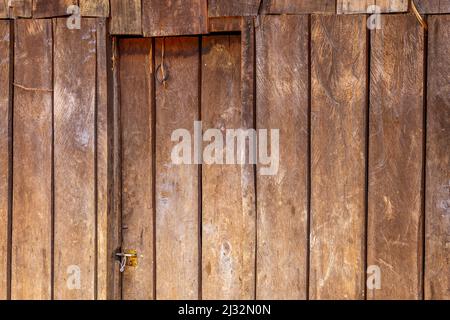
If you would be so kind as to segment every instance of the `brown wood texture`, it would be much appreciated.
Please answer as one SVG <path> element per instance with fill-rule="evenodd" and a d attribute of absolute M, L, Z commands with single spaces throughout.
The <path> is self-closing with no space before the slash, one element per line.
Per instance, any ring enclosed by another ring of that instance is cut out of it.
<path fill-rule="evenodd" d="M 80 11 L 82 16 L 97 17 L 109 17 L 110 9 L 110 4 L 109 0 L 79 0 Z"/>
<path fill-rule="evenodd" d="M 253 171 L 251 166 L 247 165 L 204 164 L 202 168 L 202 207 L 202 276 L 202 298 L 207 299 L 254 299 L 255 271 L 255 216 Z M 248 120 L 254 116 L 241 102 L 241 41 L 239 36 L 212 36 L 203 38 L 202 57 L 202 118 L 204 130 L 208 128 L 219 128 L 224 135 L 226 129 L 248 128 Z"/>
<path fill-rule="evenodd" d="M 367 13 L 370 6 L 374 5 L 379 6 L 380 12 L 386 13 L 399 12 L 404 12 L 408 11 L 408 0 L 337 0 L 337 14 Z"/>
<path fill-rule="evenodd" d="M 426 224 L 425 299 L 450 300 L 450 153 L 449 149 L 450 141 L 450 16 L 433 16 L 428 18 L 429 28 L 428 59 L 428 92 L 427 115 L 427 155 L 426 178 Z"/>
<path fill-rule="evenodd" d="M 55 253 L 55 299 L 91 299 L 95 298 L 96 256 L 96 188 L 95 184 L 96 172 L 95 166 L 96 150 L 95 122 L 96 100 L 96 19 L 84 19 L 79 30 L 71 30 L 67 28 L 65 18 L 55 19 L 54 96 L 54 139 L 55 231 L 54 249 Z M 73 270 L 78 270 L 80 277 L 80 287 L 70 287 L 71 276 L 77 275 Z"/>
<path fill-rule="evenodd" d="M 10 199 L 10 154 L 11 112 L 12 93 L 10 76 L 12 69 L 11 44 L 12 42 L 10 30 L 10 21 L 0 21 L 0 92 L 3 92 L 0 96 L 0 130 L 0 159 L 0 300 L 5 300 L 8 295 L 8 265 L 9 261 L 8 257 L 10 245 L 9 242 L 9 227 L 10 219 L 9 215 Z"/>
<path fill-rule="evenodd" d="M 308 49 L 309 29 L 307 16 L 265 16 L 260 18 L 256 28 L 257 122 L 257 129 L 280 129 L 280 162 L 278 172 L 274 175 L 262 176 L 259 164 L 257 175 L 257 201 L 258 215 L 257 232 L 258 236 L 257 259 L 257 286 L 256 290 L 258 299 L 307 299 L 308 197 L 308 112 L 309 80 L 309 53 Z M 281 32 L 284 37 L 279 37 Z"/>
<path fill-rule="evenodd" d="M 450 13 L 450 0 L 414 0 L 414 2 L 419 12 L 429 14 L 446 13 Z"/>
<path fill-rule="evenodd" d="M 96 125 L 96 141 L 97 145 L 96 156 L 97 212 L 96 225 L 97 231 L 97 284 L 96 288 L 97 299 L 102 300 L 106 300 L 110 292 L 112 284 L 110 275 L 114 270 L 114 262 L 111 262 L 112 251 L 109 251 L 108 245 L 110 233 L 108 224 L 110 217 L 108 214 L 111 207 L 111 180 L 112 176 L 111 165 L 112 165 L 111 152 L 112 143 L 109 140 L 111 136 L 111 119 L 109 118 L 108 101 L 108 96 L 110 92 L 107 87 L 111 85 L 108 81 L 108 66 L 109 55 L 108 48 L 107 23 L 106 19 L 100 18 L 96 20 L 96 50 L 97 54 L 96 77 L 96 109 L 97 114 Z"/>
<path fill-rule="evenodd" d="M 124 299 L 154 299 L 154 245 L 153 224 L 154 220 L 153 185 L 153 130 L 154 114 L 152 108 L 154 96 L 152 81 L 153 77 L 152 60 L 152 44 L 150 39 L 125 39 L 120 41 L 120 81 L 122 136 L 122 206 L 123 250 L 137 249 L 138 259 L 138 267 L 126 269 L 123 275 L 122 292 Z"/>
<path fill-rule="evenodd" d="M 311 81 L 312 85 L 311 112 L 311 236 L 310 299 L 364 299 L 365 225 L 367 103 L 367 30 L 365 16 L 312 15 L 312 68 Z"/>
<path fill-rule="evenodd" d="M 269 0 L 267 7 L 268 12 L 272 14 L 290 14 L 313 13 L 336 13 L 336 0 Z"/>
<path fill-rule="evenodd" d="M 219 0 L 208 0 L 208 17 L 223 17 L 246 16 L 257 16 L 262 0 L 249 0 L 241 1 Z"/>
<path fill-rule="evenodd" d="M 142 23 L 143 35 L 148 37 L 182 35 L 201 34 L 207 32 L 207 5 L 206 0 L 181 0 L 177 1 L 155 0 L 142 0 Z"/>
<path fill-rule="evenodd" d="M 13 191 L 12 283 L 11 294 L 12 299 L 51 299 L 52 233 L 52 69 L 52 20 L 16 20 L 15 28 L 14 98 L 13 177 L 14 184 Z"/>
<path fill-rule="evenodd" d="M 111 12 L 110 30 L 111 34 L 116 35 L 126 34 L 133 35 L 142 35 L 142 23 L 141 4 L 141 0 L 110 0 Z"/>
<path fill-rule="evenodd" d="M 381 269 L 381 289 L 368 290 L 368 299 L 421 299 L 422 283 L 422 253 L 423 197 L 422 190 L 423 146 L 423 126 L 424 32 L 414 15 L 384 16 L 381 30 L 372 30 L 370 97 L 369 183 L 368 214 L 368 266 L 375 265 Z"/>
<path fill-rule="evenodd" d="M 10 9 L 10 17 L 14 17 L 15 18 L 19 17 L 30 18 L 32 15 L 32 1 L 34 0 L 12 0 L 11 4 L 12 4 L 11 8 Z"/>
<path fill-rule="evenodd" d="M 156 182 L 155 190 L 156 196 L 156 244 L 157 280 L 156 294 L 158 299 L 198 299 L 199 293 L 199 166 L 194 164 L 173 164 L 171 157 L 172 149 L 175 143 L 171 141 L 172 132 L 178 129 L 186 129 L 194 137 L 194 121 L 199 120 L 199 70 L 200 66 L 199 37 L 186 37 L 184 38 L 175 38 L 157 39 L 155 51 L 155 65 L 159 66 L 162 62 L 162 49 L 164 45 L 164 55 L 165 71 L 169 73 L 169 78 L 165 85 L 157 81 L 156 86 Z"/>
<path fill-rule="evenodd" d="M 8 1 L 10 0 L 0 0 L 0 19 L 7 18 L 9 17 L 9 11 Z"/>
<path fill-rule="evenodd" d="M 69 6 L 74 5 L 78 5 L 78 0 L 33 0 L 33 4 L 32 13 L 33 18 L 54 17 L 60 16 L 64 16 L 68 15 L 67 10 Z"/>
<path fill-rule="evenodd" d="M 208 19 L 208 31 L 209 33 L 220 32 L 241 32 L 242 17 L 224 17 L 214 18 L 214 17 Z"/>

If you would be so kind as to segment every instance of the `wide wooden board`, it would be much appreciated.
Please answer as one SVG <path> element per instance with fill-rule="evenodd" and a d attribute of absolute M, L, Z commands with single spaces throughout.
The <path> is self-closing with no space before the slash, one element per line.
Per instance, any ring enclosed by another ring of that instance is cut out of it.
<path fill-rule="evenodd" d="M 267 12 L 273 14 L 292 14 L 315 13 L 336 13 L 336 0 L 269 0 L 267 7 Z"/>
<path fill-rule="evenodd" d="M 208 0 L 208 17 L 224 17 L 247 16 L 257 16 L 262 0 L 247 0 L 243 1 L 229 0 Z"/>
<path fill-rule="evenodd" d="M 82 16 L 97 17 L 109 17 L 110 9 L 110 4 L 109 0 L 79 0 L 80 11 Z"/>
<path fill-rule="evenodd" d="M 431 14 L 446 13 L 450 13 L 450 0 L 414 0 L 417 8 L 418 9 L 420 13 Z"/>
<path fill-rule="evenodd" d="M 71 5 L 78 5 L 78 0 L 34 0 L 33 3 L 32 14 L 33 18 L 53 17 L 62 16 L 68 15 L 67 10 Z"/>
<path fill-rule="evenodd" d="M 142 35 L 142 21 L 141 4 L 141 0 L 110 0 L 111 12 L 110 31 L 112 35 Z"/>

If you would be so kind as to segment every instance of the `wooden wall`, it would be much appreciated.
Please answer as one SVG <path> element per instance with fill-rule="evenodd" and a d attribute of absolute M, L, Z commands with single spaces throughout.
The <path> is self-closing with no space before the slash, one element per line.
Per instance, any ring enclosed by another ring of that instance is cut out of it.
<path fill-rule="evenodd" d="M 30 1 L 28 6 L 8 8 L 0 1 L 0 41 L 0 289 L 0 299 L 450 299 L 450 171 L 450 99 L 450 21 L 446 1 L 415 2 L 421 13 L 430 13 L 426 32 L 412 13 L 383 14 L 380 30 L 368 30 L 363 8 L 354 1 L 249 1 L 242 2 L 189 0 L 173 10 L 167 2 L 154 0 L 100 1 Z M 281 161 L 277 176 L 263 176 L 260 165 L 207 165 L 175 166 L 170 160 L 172 130 L 182 128 L 193 130 L 194 120 L 202 120 L 204 128 L 279 128 Z M 137 249 L 139 264 L 120 273 L 114 255 L 120 249 Z M 64 8 L 78 2 L 83 16 L 80 31 L 66 28 Z M 408 1 L 376 1 L 385 13 L 409 11 Z M 370 265 L 381 270 L 381 289 L 371 289 L 366 285 Z M 163 53 L 170 77 L 165 84 L 155 79 Z M 81 287 L 73 289 L 78 272 Z M 37 19 L 6 19 L 32 16 Z"/>

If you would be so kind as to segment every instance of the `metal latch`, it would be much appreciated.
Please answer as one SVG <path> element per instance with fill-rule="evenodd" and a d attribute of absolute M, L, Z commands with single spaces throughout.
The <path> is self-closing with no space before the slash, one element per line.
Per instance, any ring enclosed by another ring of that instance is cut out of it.
<path fill-rule="evenodd" d="M 137 251 L 133 249 L 129 249 L 131 250 L 125 250 L 124 252 L 116 253 L 116 257 L 120 258 L 120 272 L 124 273 L 126 266 L 131 267 L 137 267 L 138 263 L 138 258 Z"/>

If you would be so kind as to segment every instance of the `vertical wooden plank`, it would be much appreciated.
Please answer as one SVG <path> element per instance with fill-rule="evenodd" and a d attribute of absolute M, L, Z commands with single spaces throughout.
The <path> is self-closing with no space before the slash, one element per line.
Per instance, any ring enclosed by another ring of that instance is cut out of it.
<path fill-rule="evenodd" d="M 429 18 L 428 91 L 427 118 L 427 146 L 426 189 L 426 224 L 425 299 L 433 299 L 450 300 L 450 153 L 449 149 L 450 141 L 450 16 L 433 16 Z"/>
<path fill-rule="evenodd" d="M 367 13 L 369 6 L 374 5 L 376 0 L 337 0 L 337 13 L 340 14 L 364 13 Z"/>
<path fill-rule="evenodd" d="M 408 11 L 408 1 L 410 0 L 375 0 L 377 6 L 379 6 L 382 12 L 387 12 L 385 13 L 394 12 L 404 12 Z"/>
<path fill-rule="evenodd" d="M 200 296 L 198 290 L 199 280 L 199 218 L 198 165 L 194 164 L 193 157 L 191 164 L 173 164 L 171 157 L 172 149 L 176 143 L 171 141 L 172 133 L 178 129 L 187 129 L 194 137 L 194 121 L 199 120 L 199 38 L 195 37 L 156 39 L 156 66 L 161 65 L 162 46 L 165 41 L 165 61 L 166 71 L 171 75 L 165 86 L 158 81 L 156 85 L 156 204 L 156 224 L 157 298 L 162 299 L 196 299 Z"/>
<path fill-rule="evenodd" d="M 67 8 L 72 5 L 78 5 L 78 0 L 33 0 L 32 14 L 33 18 L 53 17 L 62 16 L 68 15 Z"/>
<path fill-rule="evenodd" d="M 207 299 L 254 299 L 255 271 L 255 219 L 254 196 L 254 182 L 252 178 L 252 166 L 242 165 L 208 164 L 204 162 L 202 176 L 203 219 L 202 282 L 202 298 Z M 240 87 L 241 83 L 241 41 L 239 36 L 212 36 L 203 38 L 202 59 L 202 117 L 204 132 L 208 129 L 219 129 L 224 137 L 226 129 L 248 129 L 248 119 L 253 117 L 252 113 L 241 105 Z"/>
<path fill-rule="evenodd" d="M 0 19 L 8 18 L 9 17 L 9 13 L 10 9 L 9 10 L 8 1 L 10 0 L 0 0 Z"/>
<path fill-rule="evenodd" d="M 246 16 L 257 16 L 262 0 L 248 0 L 244 1 L 222 0 L 210 0 L 208 3 L 208 17 L 223 17 Z"/>
<path fill-rule="evenodd" d="M 362 16 L 326 16 L 312 15 L 312 60 L 311 135 L 311 260 L 310 273 L 310 298 L 315 299 L 364 299 L 365 229 L 366 152 L 367 86 L 367 34 L 366 18 Z"/>
<path fill-rule="evenodd" d="M 122 133 L 122 206 L 123 250 L 133 249 L 137 250 L 139 259 L 137 268 L 127 268 L 123 274 L 122 293 L 124 299 L 154 299 L 154 292 L 153 273 L 154 267 L 153 254 L 153 215 L 154 211 L 153 194 L 153 138 L 152 125 L 153 121 L 152 100 L 154 96 L 152 82 L 153 77 L 152 62 L 152 45 L 150 39 L 124 39 L 119 41 L 120 49 L 120 81 Z"/>
<path fill-rule="evenodd" d="M 308 16 L 265 16 L 260 18 L 256 28 L 257 120 L 257 129 L 280 129 L 280 160 L 278 172 L 274 175 L 262 176 L 259 164 L 257 178 L 258 238 L 257 255 L 257 299 L 307 299 L 307 262 L 308 180 L 308 113 L 309 79 L 309 51 L 308 46 L 309 32 Z M 290 50 L 279 50 L 288 46 Z M 280 37 L 280 31 L 284 36 Z"/>
<path fill-rule="evenodd" d="M 0 300 L 4 300 L 7 298 L 8 280 L 8 262 L 9 240 L 9 205 L 10 197 L 9 193 L 10 165 L 10 136 L 11 106 L 11 83 L 10 79 L 11 69 L 11 46 L 10 21 L 0 21 L 0 92 L 3 92 L 0 96 L 0 129 L 0 157 L 0 250 Z"/>
<path fill-rule="evenodd" d="M 65 18 L 55 19 L 55 56 L 54 129 L 55 215 L 55 241 L 54 245 L 55 259 L 55 299 L 91 299 L 95 297 L 96 223 L 95 148 L 96 72 L 96 21 L 92 19 L 83 19 L 80 30 L 68 30 Z M 79 273 L 80 287 L 69 287 L 68 282 Z"/>
<path fill-rule="evenodd" d="M 13 169 L 13 210 L 12 279 L 12 299 L 51 299 L 51 272 L 52 250 L 51 246 L 52 228 L 52 94 L 52 20 L 30 20 L 20 19 L 15 22 L 14 106 Z"/>
<path fill-rule="evenodd" d="M 109 259 L 113 252 L 108 250 L 108 244 L 110 232 L 108 225 L 108 214 L 111 204 L 111 160 L 111 143 L 108 139 L 111 134 L 108 106 L 108 63 L 106 19 L 97 19 L 96 27 L 97 31 L 96 37 L 97 45 L 97 85 L 96 93 L 97 113 L 97 172 L 97 280 L 97 297 L 100 301 L 108 299 L 108 291 L 112 285 L 107 274 L 114 271 L 114 266 Z"/>
<path fill-rule="evenodd" d="M 368 228 L 368 265 L 378 266 L 381 270 L 381 289 L 368 290 L 368 299 L 417 299 L 421 297 L 422 287 L 422 202 L 423 134 L 423 84 L 424 34 L 415 17 L 411 15 L 401 15 L 391 16 L 385 15 L 381 29 L 372 32 L 370 103 L 369 179 Z"/>
<path fill-rule="evenodd" d="M 142 35 L 141 4 L 141 0 L 110 0 L 111 12 L 111 23 L 110 29 L 111 34 L 116 35 L 124 35 L 128 34 L 133 35 Z"/>
<path fill-rule="evenodd" d="M 14 0 L 16 1 L 12 1 L 12 8 L 10 8 L 10 17 L 19 17 L 30 18 L 32 15 L 32 0 L 18 0 L 20 1 Z"/>
<path fill-rule="evenodd" d="M 110 5 L 109 0 L 79 0 L 80 10 L 82 16 L 97 17 L 109 17 L 110 9 Z"/>
<path fill-rule="evenodd" d="M 268 12 L 274 14 L 289 14 L 312 13 L 336 13 L 336 0 L 270 0 L 269 3 Z"/>
<path fill-rule="evenodd" d="M 207 4 L 206 0 L 189 0 L 177 1 L 155 0 L 143 0 L 142 4 L 143 8 L 142 27 L 143 25 L 143 35 L 147 37 L 198 34 L 207 33 Z"/>

